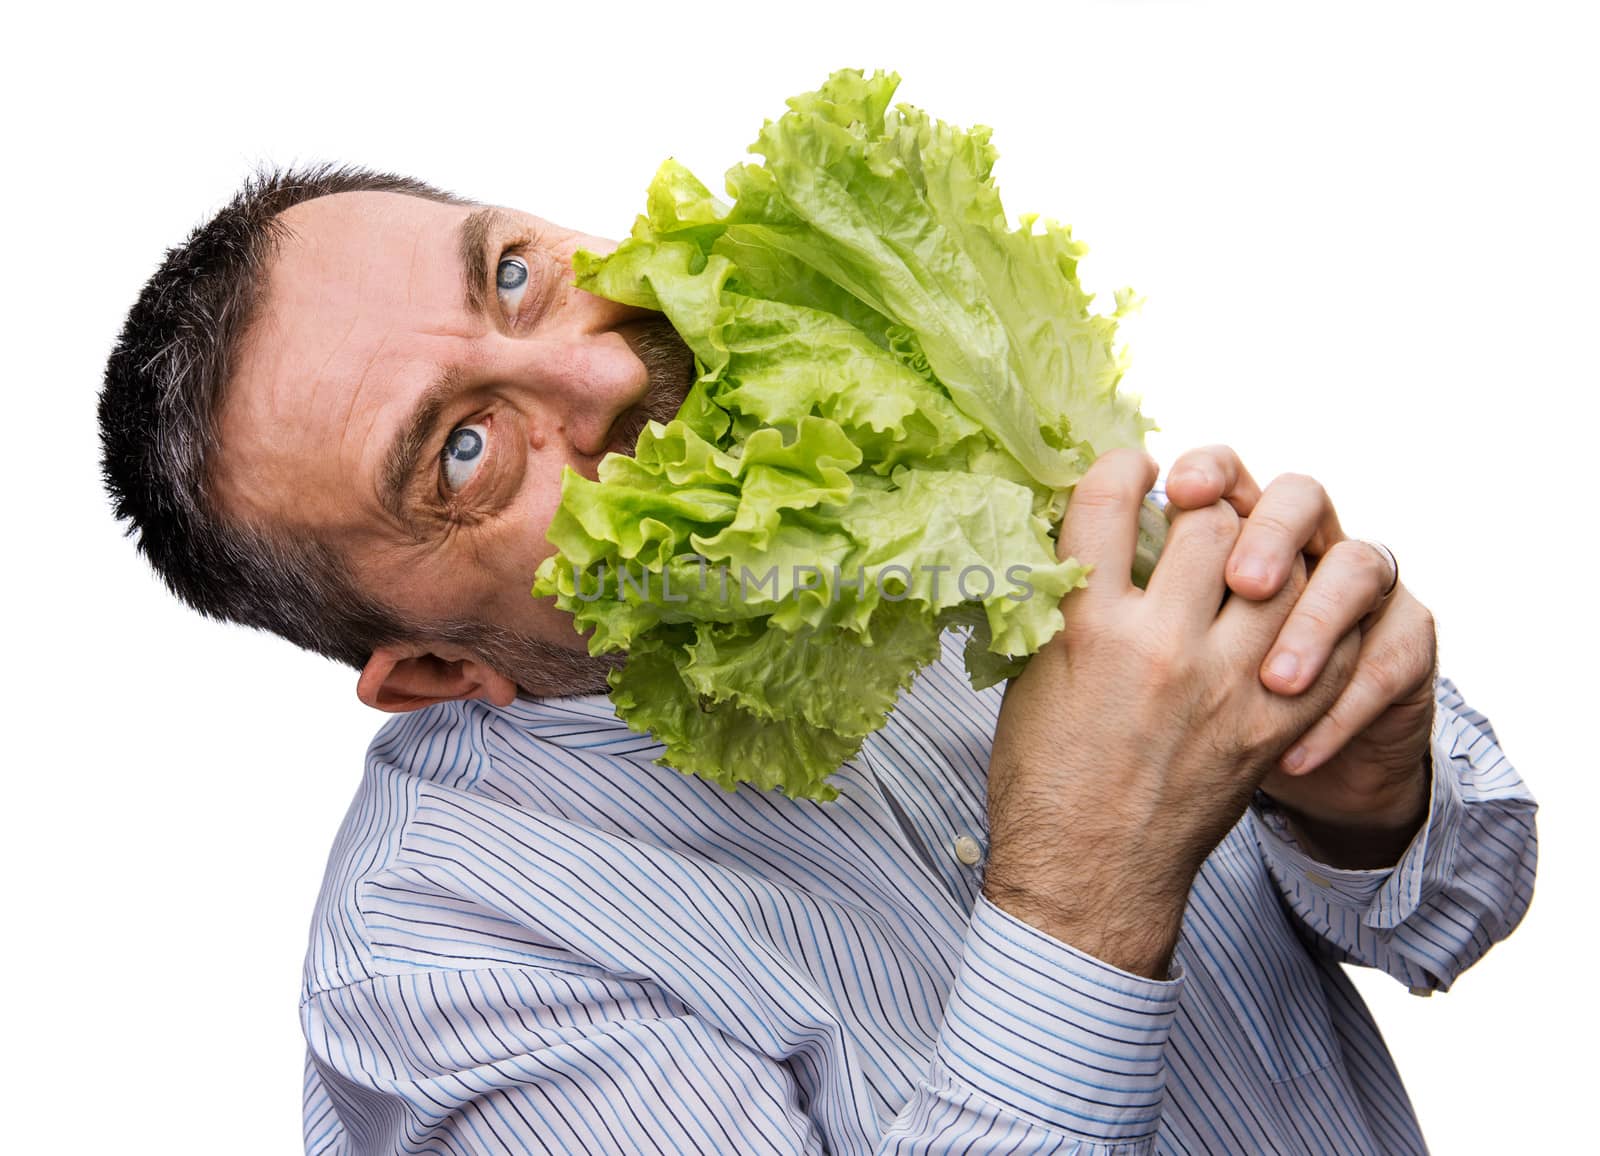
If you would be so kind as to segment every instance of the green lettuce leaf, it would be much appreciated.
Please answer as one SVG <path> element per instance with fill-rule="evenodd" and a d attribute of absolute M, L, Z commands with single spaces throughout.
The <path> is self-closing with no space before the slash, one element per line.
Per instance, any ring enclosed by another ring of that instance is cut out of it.
<path fill-rule="evenodd" d="M 675 160 L 661 165 L 629 238 L 611 254 L 578 253 L 573 264 L 579 288 L 664 314 L 694 353 L 698 376 L 675 421 L 646 428 L 632 457 L 606 457 L 595 483 L 568 471 L 548 536 L 558 551 L 539 568 L 533 591 L 572 613 L 592 652 L 627 651 L 610 684 L 618 716 L 664 743 L 663 763 L 733 788 L 742 783 L 823 802 L 837 793 L 826 781 L 883 722 L 918 671 L 938 655 L 943 630 L 967 631 L 967 673 L 979 689 L 1012 676 L 1061 628 L 1060 598 L 1089 577 L 1076 560 L 1057 561 L 1054 535 L 1071 488 L 1100 452 L 1142 443 L 1154 425 L 1119 386 L 1126 364 L 1114 338 L 1133 297 L 1119 293 L 1112 313 L 1096 315 L 1076 276 L 1084 248 L 1065 227 L 1026 216 L 1012 229 L 991 176 L 996 155 L 985 127 L 963 130 L 891 101 L 899 77 L 842 70 L 763 127 L 751 151 L 763 160 L 729 170 L 724 202 Z"/>

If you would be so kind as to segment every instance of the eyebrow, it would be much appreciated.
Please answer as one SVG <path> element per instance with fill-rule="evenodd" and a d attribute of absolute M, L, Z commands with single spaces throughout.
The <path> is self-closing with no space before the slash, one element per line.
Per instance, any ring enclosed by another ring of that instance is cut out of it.
<path fill-rule="evenodd" d="M 412 522 L 406 498 L 439 419 L 459 385 L 460 374 L 454 367 L 447 369 L 425 388 L 401 424 L 385 454 L 380 473 L 379 499 L 387 511 L 399 521 L 408 525 Z M 457 248 L 464 292 L 464 304 L 470 316 L 483 313 L 488 272 L 488 243 L 503 227 L 505 215 L 493 207 L 478 210 L 465 217 L 457 231 Z"/>
<path fill-rule="evenodd" d="M 403 421 L 399 432 L 389 444 L 380 473 L 380 499 L 385 508 L 398 520 L 408 525 L 412 522 L 406 498 L 441 415 L 458 389 L 460 373 L 455 367 L 447 369 L 428 385 Z"/>
<path fill-rule="evenodd" d="M 504 214 L 492 207 L 479 210 L 469 215 L 460 225 L 458 233 L 458 249 L 465 290 L 464 302 L 469 314 L 479 315 L 484 309 L 484 290 L 489 277 L 488 260 L 488 241 L 503 226 Z"/>

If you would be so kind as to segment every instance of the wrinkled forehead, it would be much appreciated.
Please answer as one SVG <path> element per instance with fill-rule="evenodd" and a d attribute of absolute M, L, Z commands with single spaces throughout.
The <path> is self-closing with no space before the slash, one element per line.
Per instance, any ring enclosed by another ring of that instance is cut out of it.
<path fill-rule="evenodd" d="M 368 335 L 391 336 L 403 328 L 428 330 L 447 327 L 460 316 L 462 301 L 458 228 L 474 206 L 446 204 L 400 194 L 361 192 L 322 197 L 296 206 L 279 215 L 286 232 L 267 266 L 264 298 L 236 370 L 239 377 L 271 367 L 290 368 L 302 379 L 323 369 L 330 358 L 367 354 L 359 339 Z"/>
<path fill-rule="evenodd" d="M 225 508 L 271 518 L 290 510 L 325 522 L 337 512 L 318 499 L 330 488 L 347 490 L 360 473 L 368 443 L 431 372 L 473 329 L 465 308 L 460 253 L 460 225 L 477 206 L 441 203 L 401 194 L 358 192 L 313 199 L 283 212 L 284 234 L 266 269 L 265 286 L 251 326 L 235 356 L 218 421 L 223 454 L 213 475 Z"/>

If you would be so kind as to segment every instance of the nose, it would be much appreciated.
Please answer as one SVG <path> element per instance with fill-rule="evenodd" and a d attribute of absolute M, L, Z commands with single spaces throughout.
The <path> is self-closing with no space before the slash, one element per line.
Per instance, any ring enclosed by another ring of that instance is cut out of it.
<path fill-rule="evenodd" d="M 648 370 L 624 337 L 628 324 L 654 316 L 650 311 L 619 304 L 569 287 L 568 296 L 533 333 L 519 337 L 496 337 L 495 371 L 516 393 L 531 415 L 533 436 L 547 444 L 555 441 L 578 459 L 598 459 L 605 451 L 614 422 L 649 394 Z"/>

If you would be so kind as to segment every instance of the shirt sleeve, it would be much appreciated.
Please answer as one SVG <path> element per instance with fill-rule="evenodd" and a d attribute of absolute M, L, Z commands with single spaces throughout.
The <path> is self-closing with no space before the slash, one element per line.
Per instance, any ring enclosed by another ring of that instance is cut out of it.
<path fill-rule="evenodd" d="M 317 1136 L 343 1142 L 324 1151 L 354 1154 L 433 1150 L 484 1153 L 822 1153 L 834 1150 L 833 1130 L 860 1135 L 864 1121 L 831 1121 L 826 1105 L 806 1105 L 790 1063 L 763 1054 L 717 1030 L 656 986 L 622 975 L 558 973 L 533 966 L 382 976 L 316 994 L 302 1008 L 308 1055 L 308 1100 L 316 1100 Z M 1017 920 L 979 897 L 928 1072 L 895 1118 L 866 1126 L 878 1153 L 1053 1151 L 1099 1156 L 1139 1156 L 1152 1151 L 1163 1098 L 1163 1053 L 1183 984 L 1181 974 L 1159 982 L 1113 968 Z"/>
<path fill-rule="evenodd" d="M 1296 843 L 1282 816 L 1258 802 L 1251 810 L 1252 825 L 1266 865 L 1291 910 L 1337 959 L 1382 969 L 1421 995 L 1448 989 L 1456 977 L 1517 926 L 1531 901 L 1537 855 L 1534 799 L 1500 747 L 1489 720 L 1468 706 L 1451 680 L 1440 676 L 1435 683 L 1436 706 L 1430 748 L 1432 775 L 1428 815 L 1420 830 L 1393 868 L 1345 871 L 1316 861 Z"/>
<path fill-rule="evenodd" d="M 1009 915 L 980 894 L 968 927 L 961 966 L 945 1011 L 931 1073 L 885 1138 L 885 1153 L 946 1151 L 1001 1152 L 1045 1150 L 1124 1156 L 1152 1152 L 1162 1110 L 1165 1068 L 1163 1057 L 1185 981 L 1176 962 L 1166 980 L 1153 980 L 1115 968 Z"/>

